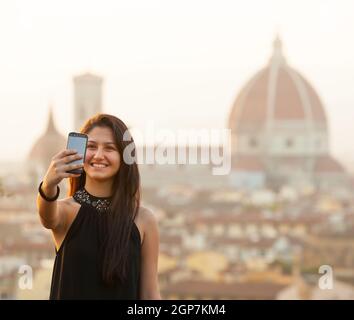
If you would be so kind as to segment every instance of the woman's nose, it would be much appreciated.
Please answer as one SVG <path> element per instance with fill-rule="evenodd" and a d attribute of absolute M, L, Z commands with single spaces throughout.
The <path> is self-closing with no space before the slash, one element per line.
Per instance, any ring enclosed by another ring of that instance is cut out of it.
<path fill-rule="evenodd" d="M 101 148 L 97 148 L 97 149 L 94 155 L 94 158 L 102 159 L 104 157 L 103 150 Z"/>

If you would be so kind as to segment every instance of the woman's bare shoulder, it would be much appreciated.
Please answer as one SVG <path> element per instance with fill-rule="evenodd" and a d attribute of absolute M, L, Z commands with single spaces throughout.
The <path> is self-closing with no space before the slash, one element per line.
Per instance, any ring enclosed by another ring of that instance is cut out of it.
<path fill-rule="evenodd" d="M 75 201 L 71 195 L 70 197 L 68 197 L 58 200 L 58 205 L 60 209 L 61 210 L 65 212 L 71 213 L 69 212 L 75 212 L 75 208 L 76 209 L 80 207 L 80 204 Z"/>
<path fill-rule="evenodd" d="M 156 223 L 157 221 L 155 216 L 152 211 L 148 208 L 143 206 L 139 206 L 138 214 L 135 220 L 135 222 L 141 234 L 142 239 L 144 239 L 146 234 L 150 228 L 151 224 L 152 223 Z"/>
<path fill-rule="evenodd" d="M 152 219 L 155 217 L 154 213 L 148 208 L 140 205 L 138 213 L 138 218 L 142 220 L 143 222 L 147 222 L 147 220 Z"/>
<path fill-rule="evenodd" d="M 158 223 L 157 217 L 156 216 L 153 212 L 153 211 L 146 207 L 142 206 L 139 209 L 138 219 L 140 220 L 143 227 L 143 231 L 145 232 L 151 228 L 152 227 L 156 226 Z"/>

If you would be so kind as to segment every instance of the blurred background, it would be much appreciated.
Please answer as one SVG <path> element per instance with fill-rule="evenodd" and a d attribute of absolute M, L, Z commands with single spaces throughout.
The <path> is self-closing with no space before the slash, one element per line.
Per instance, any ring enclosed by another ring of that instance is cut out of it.
<path fill-rule="evenodd" d="M 65 147 L 67 134 L 78 129 L 87 118 L 99 111 L 119 116 L 131 129 L 143 130 L 151 120 L 158 129 L 231 129 L 231 171 L 226 175 L 213 176 L 211 164 L 140 165 L 143 191 L 143 204 L 151 209 L 158 218 L 160 234 L 159 279 L 161 294 L 164 299 L 354 299 L 354 151 L 350 137 L 354 134 L 354 97 L 352 87 L 354 76 L 354 46 L 352 40 L 354 2 L 325 0 L 178 1 L 53 1 L 0 1 L 0 34 L 1 44 L 0 67 L 0 299 L 48 299 L 55 251 L 51 233 L 40 224 L 35 204 L 38 185 L 46 171 L 52 156 Z M 33 289 L 21 289 L 19 284 L 23 264 L 33 268 Z M 329 290 L 320 286 L 323 265 L 332 267 L 333 285 Z M 154 142 L 136 139 L 139 148 L 155 148 Z M 221 147 L 200 145 L 197 150 L 200 154 L 203 148 L 222 152 Z M 63 181 L 61 197 L 65 197 L 66 181 Z M 175 149 L 176 144 L 165 147 Z"/>

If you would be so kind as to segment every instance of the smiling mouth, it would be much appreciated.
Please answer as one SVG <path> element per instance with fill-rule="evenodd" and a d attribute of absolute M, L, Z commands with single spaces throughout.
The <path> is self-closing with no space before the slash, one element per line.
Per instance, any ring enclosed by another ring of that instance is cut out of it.
<path fill-rule="evenodd" d="M 99 164 L 93 163 L 89 165 L 93 166 L 91 167 L 98 168 L 105 168 L 109 166 L 105 164 Z"/>

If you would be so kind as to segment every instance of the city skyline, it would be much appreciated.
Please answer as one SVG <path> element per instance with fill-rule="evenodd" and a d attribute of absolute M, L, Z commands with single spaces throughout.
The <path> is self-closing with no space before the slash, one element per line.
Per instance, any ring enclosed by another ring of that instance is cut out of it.
<path fill-rule="evenodd" d="M 96 176 L 88 169 L 76 187 L 67 178 L 58 182 L 58 205 L 67 204 L 67 226 L 63 228 L 64 244 L 57 238 L 58 225 L 42 207 L 37 187 L 47 185 L 53 156 L 66 147 L 67 133 L 78 130 L 86 119 L 97 113 L 110 113 L 122 119 L 130 130 L 137 146 L 138 171 L 123 165 L 132 163 L 131 144 L 118 154 L 101 144 L 108 138 L 108 130 L 87 133 L 99 148 L 89 148 L 86 159 L 101 159 L 113 170 L 119 169 L 115 183 L 128 172 L 127 178 L 136 177 L 138 208 L 135 219 L 141 261 L 152 260 L 146 254 L 152 247 L 152 240 L 147 244 L 143 239 L 157 240 L 140 216 L 148 211 L 155 217 L 159 231 L 156 275 L 162 299 L 187 300 L 250 299 L 303 300 L 354 299 L 354 153 L 349 138 L 353 134 L 354 100 L 351 85 L 354 78 L 354 44 L 350 41 L 354 23 L 351 16 L 354 8 L 353 0 L 298 0 L 256 0 L 186 1 L 138 0 L 74 1 L 14 0 L 0 3 L 0 37 L 2 41 L 0 64 L 0 108 L 2 147 L 0 154 L 0 299 L 46 299 L 54 297 L 57 275 L 58 258 L 65 248 L 66 257 L 85 251 L 80 260 L 81 266 L 90 265 L 100 251 L 94 239 L 114 239 L 107 233 L 101 234 L 103 207 L 115 215 L 115 203 L 110 204 L 104 176 L 95 186 Z M 72 282 L 72 295 L 81 296 L 81 284 Z M 148 297 L 141 284 L 139 300 Z M 111 138 L 120 139 L 120 130 L 113 130 Z M 92 249 L 88 251 L 77 242 L 81 240 Z M 76 206 L 86 204 L 82 211 L 76 211 Z M 89 243 L 84 232 L 88 230 L 91 236 Z M 79 224 L 72 224 L 75 213 Z"/>
<path fill-rule="evenodd" d="M 208 3 L 200 10 L 201 2 L 170 7 L 158 1 L 151 3 L 148 8 L 143 3 L 98 5 L 98 1 L 86 6 L 83 13 L 78 2 L 68 11 L 68 2 L 51 8 L 45 2 L 37 1 L 37 5 L 15 2 L 11 4 L 1 4 L 1 34 L 4 38 L 4 57 L 0 63 L 2 88 L 0 92 L 1 118 L 6 120 L 1 129 L 2 136 L 12 136 L 4 142 L 0 159 L 4 161 L 25 159 L 33 143 L 45 130 L 49 105 L 53 104 L 56 123 L 59 130 L 64 135 L 73 128 L 73 76 L 89 71 L 103 77 L 103 111 L 119 115 L 129 126 L 143 128 L 145 120 L 153 120 L 160 128 L 224 128 L 234 99 L 250 76 L 260 68 L 266 65 L 271 54 L 274 37 L 278 32 L 283 41 L 285 54 L 289 63 L 307 78 L 318 92 L 325 106 L 329 120 L 331 149 L 347 165 L 354 161 L 354 152 L 350 147 L 350 141 L 342 137 L 352 130 L 351 121 L 354 111 L 350 108 L 354 102 L 350 89 L 350 82 L 354 73 L 353 53 L 354 47 L 348 42 L 351 24 L 349 14 L 352 3 L 344 0 L 339 7 L 334 1 L 314 1 L 310 4 L 273 1 L 264 4 L 256 0 L 249 4 L 234 4 L 226 1 L 215 7 Z M 298 14 L 303 14 L 302 25 L 297 25 Z M 261 10 L 253 13 L 252 4 Z M 18 126 L 27 133 L 18 131 Z M 311 16 L 315 22 L 311 25 Z"/>

